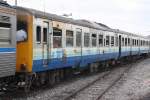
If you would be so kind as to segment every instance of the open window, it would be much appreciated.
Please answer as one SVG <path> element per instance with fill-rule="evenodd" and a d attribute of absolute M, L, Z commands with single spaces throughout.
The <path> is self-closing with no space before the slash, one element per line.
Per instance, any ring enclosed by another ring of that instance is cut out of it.
<path fill-rule="evenodd" d="M 84 45 L 85 47 L 89 47 L 90 45 L 90 33 L 84 33 Z"/>
<path fill-rule="evenodd" d="M 19 21 L 18 19 L 17 24 L 17 42 L 20 42 L 27 41 L 28 37 L 27 30 L 27 22 L 25 21 Z"/>
<path fill-rule="evenodd" d="M 73 31 L 67 30 L 66 31 L 66 47 L 73 47 L 74 43 L 73 44 L 74 39 L 73 35 Z"/>
<path fill-rule="evenodd" d="M 92 34 L 92 47 L 96 47 L 97 45 L 97 34 Z"/>
<path fill-rule="evenodd" d="M 57 28 L 53 28 L 53 48 L 61 48 L 62 46 L 62 30 Z"/>

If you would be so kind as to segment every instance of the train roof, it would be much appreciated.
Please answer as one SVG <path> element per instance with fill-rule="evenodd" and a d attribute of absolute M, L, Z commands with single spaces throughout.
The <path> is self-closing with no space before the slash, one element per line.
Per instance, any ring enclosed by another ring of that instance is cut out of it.
<path fill-rule="evenodd" d="M 61 22 L 73 24 L 81 26 L 86 27 L 92 28 L 104 31 L 108 31 L 118 33 L 129 35 L 132 35 L 133 36 L 145 38 L 146 37 L 142 36 L 128 32 L 117 29 L 113 29 L 104 24 L 96 22 L 94 22 L 82 19 L 83 20 L 79 19 L 81 20 L 76 20 L 71 18 L 67 18 L 62 16 L 58 16 L 58 15 L 45 12 L 29 8 L 22 7 L 16 6 L 15 5 L 16 10 L 21 10 L 22 13 L 26 12 L 36 17 L 49 19 L 55 21 L 59 21 Z"/>
<path fill-rule="evenodd" d="M 56 21 L 60 21 L 66 23 L 72 23 L 73 24 L 82 26 L 96 29 L 104 30 L 108 30 L 111 29 L 107 26 L 106 28 L 106 25 L 99 23 L 98 25 L 97 23 L 85 20 L 76 20 L 71 18 L 67 18 L 62 16 L 58 16 L 58 15 L 45 12 L 29 8 L 19 7 L 17 5 L 16 9 L 19 10 L 27 12 L 35 16 L 35 17 L 44 18 L 45 18 Z"/>

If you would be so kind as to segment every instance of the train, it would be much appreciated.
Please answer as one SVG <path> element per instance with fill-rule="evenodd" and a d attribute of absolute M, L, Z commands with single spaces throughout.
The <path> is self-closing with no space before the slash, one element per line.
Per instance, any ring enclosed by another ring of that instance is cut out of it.
<path fill-rule="evenodd" d="M 104 63 L 105 65 L 112 64 L 123 59 L 128 59 L 135 56 L 148 55 L 150 52 L 150 40 L 143 36 L 128 32 L 117 29 L 113 29 L 101 23 L 84 20 L 77 20 L 37 10 L 29 8 L 21 7 L 17 6 L 13 7 L 5 3 L 0 3 L 0 83 L 13 83 L 19 87 L 23 87 L 27 91 L 33 85 L 38 86 L 42 85 L 47 84 L 53 85 L 58 82 L 65 77 L 69 77 L 70 73 L 81 70 L 85 70 L 87 69 L 91 72 L 96 72 Z M 17 41 L 16 36 L 24 38 L 18 41 Z M 0 84 L 0 88 L 5 85 Z M 18 35 L 18 31 L 22 31 Z"/>

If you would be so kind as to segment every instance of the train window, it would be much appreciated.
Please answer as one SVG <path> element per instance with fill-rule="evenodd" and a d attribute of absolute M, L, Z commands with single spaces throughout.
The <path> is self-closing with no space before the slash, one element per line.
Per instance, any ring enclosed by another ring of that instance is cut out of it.
<path fill-rule="evenodd" d="M 74 41 L 73 35 L 73 31 L 67 30 L 66 31 L 66 47 L 73 47 L 73 39 Z"/>
<path fill-rule="evenodd" d="M 18 20 L 17 23 L 17 32 L 18 30 L 17 34 L 16 38 L 17 36 L 17 42 L 20 42 L 27 41 L 28 37 L 27 35 L 28 35 L 27 31 L 28 33 L 27 27 L 28 29 L 27 24 L 27 22 L 26 21 L 22 21 Z"/>
<path fill-rule="evenodd" d="M 134 44 L 136 47 L 136 38 L 134 41 L 135 44 Z"/>
<path fill-rule="evenodd" d="M 144 40 L 142 40 L 142 46 L 144 46 Z"/>
<path fill-rule="evenodd" d="M 47 43 L 47 35 L 48 31 L 47 28 L 43 28 L 43 42 Z"/>
<path fill-rule="evenodd" d="M 88 33 L 84 33 L 84 45 L 85 47 L 89 47 L 90 45 L 90 34 Z"/>
<path fill-rule="evenodd" d="M 115 41 L 116 39 L 116 46 L 118 46 L 118 37 L 116 35 L 115 39 L 116 37 Z"/>
<path fill-rule="evenodd" d="M 148 47 L 148 40 L 146 44 Z"/>
<path fill-rule="evenodd" d="M 81 41 L 82 37 L 81 32 L 77 31 L 76 34 L 76 45 L 77 47 L 81 47 Z"/>
<path fill-rule="evenodd" d="M 127 38 L 125 38 L 125 46 L 127 46 Z"/>
<path fill-rule="evenodd" d="M 92 47 L 96 47 L 97 43 L 97 35 L 96 34 L 92 34 Z"/>
<path fill-rule="evenodd" d="M 133 46 L 135 46 L 136 42 L 135 44 L 135 39 L 133 39 Z"/>
<path fill-rule="evenodd" d="M 122 46 L 124 46 L 124 38 L 122 38 Z"/>
<path fill-rule="evenodd" d="M 62 30 L 57 28 L 53 28 L 53 47 L 56 48 L 61 48 L 62 46 Z"/>
<path fill-rule="evenodd" d="M 128 38 L 128 46 L 130 46 L 130 38 Z"/>
<path fill-rule="evenodd" d="M 104 37 L 104 46 L 106 46 L 106 39 Z"/>
<path fill-rule="evenodd" d="M 81 32 L 78 32 L 77 30 L 76 35 L 76 45 L 77 47 L 81 47 L 81 38 L 82 40 L 81 36 L 82 38 Z"/>
<path fill-rule="evenodd" d="M 108 36 L 106 36 L 106 46 L 109 46 L 110 41 L 110 37 Z"/>
<path fill-rule="evenodd" d="M 36 28 L 36 40 L 37 42 L 41 42 L 41 28 L 42 27 L 38 26 Z"/>
<path fill-rule="evenodd" d="M 135 46 L 137 46 L 137 40 L 135 40 Z"/>
<path fill-rule="evenodd" d="M 137 40 L 137 46 L 139 46 L 139 40 Z"/>
<path fill-rule="evenodd" d="M 111 46 L 114 46 L 114 36 L 111 36 Z"/>
<path fill-rule="evenodd" d="M 103 35 L 99 35 L 99 46 L 103 46 Z"/>
<path fill-rule="evenodd" d="M 11 29 L 11 25 L 6 23 L 0 23 L 0 44 L 10 44 L 11 40 L 10 33 Z"/>

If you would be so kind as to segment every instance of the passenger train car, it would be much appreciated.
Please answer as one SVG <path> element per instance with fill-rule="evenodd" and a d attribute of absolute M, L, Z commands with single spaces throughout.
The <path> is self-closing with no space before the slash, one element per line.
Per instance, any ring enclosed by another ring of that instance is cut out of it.
<path fill-rule="evenodd" d="M 112 29 L 102 24 L 85 20 L 76 20 L 69 18 L 67 18 L 32 9 L 20 7 L 16 7 L 17 13 L 17 20 L 18 30 L 21 29 L 25 30 L 27 33 L 27 38 L 23 41 L 17 43 L 17 60 L 16 71 L 20 74 L 24 73 L 24 77 L 31 77 L 27 80 L 34 78 L 34 83 L 44 84 L 47 80 L 50 84 L 54 84 L 58 79 L 62 77 L 67 73 L 68 69 L 84 69 L 89 68 L 93 71 L 98 68 L 101 62 L 112 61 L 112 62 L 123 58 L 138 55 L 146 54 L 150 52 L 150 42 L 147 38 L 134 34 L 126 32 L 120 30 Z"/>
<path fill-rule="evenodd" d="M 6 78 L 5 79 L 11 76 L 14 76 L 16 71 L 16 10 L 5 2 L 3 1 L 1 1 L 0 4 L 0 85 L 1 87 L 2 79 L 2 78 Z"/>

